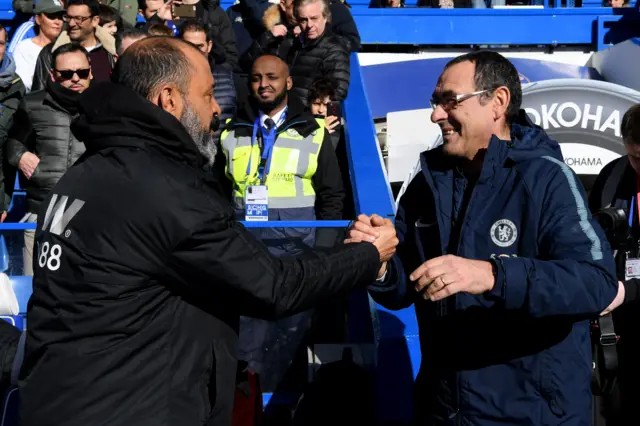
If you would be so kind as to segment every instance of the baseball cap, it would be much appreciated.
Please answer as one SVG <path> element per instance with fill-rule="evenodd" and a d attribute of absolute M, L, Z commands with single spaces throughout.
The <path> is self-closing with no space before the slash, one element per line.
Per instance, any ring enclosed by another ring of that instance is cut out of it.
<path fill-rule="evenodd" d="M 60 0 L 38 0 L 35 9 L 35 14 L 39 14 L 44 13 L 50 14 L 64 12 L 65 10 Z"/>

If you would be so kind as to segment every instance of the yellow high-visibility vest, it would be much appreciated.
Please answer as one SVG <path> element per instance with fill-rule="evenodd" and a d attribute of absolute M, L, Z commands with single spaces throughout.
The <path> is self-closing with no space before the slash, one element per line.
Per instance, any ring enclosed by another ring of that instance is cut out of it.
<path fill-rule="evenodd" d="M 291 208 L 314 207 L 316 195 L 311 180 L 317 169 L 319 152 L 324 139 L 325 127 L 325 119 L 315 118 L 320 128 L 303 138 L 293 127 L 277 134 L 272 154 L 269 172 L 266 177 L 265 184 L 268 188 L 269 208 Z M 248 186 L 261 184 L 258 174 L 258 169 L 261 157 L 260 145 L 256 142 L 252 145 L 251 136 L 236 136 L 235 129 L 224 131 L 221 135 L 221 142 L 226 158 L 226 175 L 233 181 L 234 203 L 237 208 L 243 208 L 245 191 Z M 251 158 L 251 167 L 248 174 L 246 173 Z"/>

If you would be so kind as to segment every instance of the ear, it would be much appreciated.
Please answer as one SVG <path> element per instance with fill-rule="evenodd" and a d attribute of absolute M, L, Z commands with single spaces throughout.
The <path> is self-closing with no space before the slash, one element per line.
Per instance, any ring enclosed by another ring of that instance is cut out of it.
<path fill-rule="evenodd" d="M 497 120 L 506 115 L 506 112 L 510 103 L 510 93 L 508 87 L 502 86 L 495 90 L 493 99 L 492 100 L 493 106 L 494 120 L 498 121 Z"/>
<path fill-rule="evenodd" d="M 286 83 L 287 91 L 290 91 L 292 88 L 293 82 L 292 84 L 292 79 L 289 75 L 289 77 L 287 77 Z"/>
<path fill-rule="evenodd" d="M 212 47 L 213 45 L 211 40 L 207 42 L 207 53 L 210 53 L 212 49 Z"/>
<path fill-rule="evenodd" d="M 99 16 L 94 16 L 91 23 L 94 28 L 98 27 L 99 26 L 100 18 Z"/>
<path fill-rule="evenodd" d="M 90 81 L 93 80 L 93 77 L 91 68 L 90 67 L 89 79 Z"/>
<path fill-rule="evenodd" d="M 159 90 L 154 103 L 167 112 L 171 114 L 179 120 L 182 116 L 184 106 L 181 94 L 179 92 L 175 86 L 171 85 L 166 85 Z"/>
<path fill-rule="evenodd" d="M 53 69 L 52 68 L 49 72 L 50 77 L 52 82 L 55 82 L 56 81 L 55 76 Z"/>

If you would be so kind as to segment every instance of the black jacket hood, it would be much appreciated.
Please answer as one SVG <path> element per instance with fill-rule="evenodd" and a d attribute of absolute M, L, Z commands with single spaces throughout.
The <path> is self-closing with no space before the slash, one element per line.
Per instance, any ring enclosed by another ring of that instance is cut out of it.
<path fill-rule="evenodd" d="M 196 147 L 193 140 L 179 120 L 123 85 L 111 82 L 103 82 L 96 84 L 85 91 L 79 99 L 79 117 L 71 124 L 71 129 L 76 138 L 85 143 L 87 156 L 104 149 L 118 147 L 135 147 L 143 149 L 153 149 L 170 158 L 200 168 L 204 163 L 204 159 Z"/>

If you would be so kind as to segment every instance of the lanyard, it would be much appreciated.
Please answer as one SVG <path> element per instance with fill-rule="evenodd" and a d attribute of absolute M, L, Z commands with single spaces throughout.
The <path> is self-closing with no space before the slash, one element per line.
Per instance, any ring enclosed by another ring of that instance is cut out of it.
<path fill-rule="evenodd" d="M 278 121 L 272 129 L 268 132 L 261 124 L 260 117 L 257 117 L 254 123 L 251 144 L 251 149 L 246 173 L 247 177 L 251 175 L 251 164 L 253 155 L 253 147 L 257 139 L 257 133 L 259 128 L 262 134 L 263 146 L 260 164 L 258 168 L 258 177 L 263 185 L 269 172 L 274 147 L 276 138 L 276 130 L 286 120 L 286 106 L 285 109 L 280 117 Z"/>
<path fill-rule="evenodd" d="M 640 175 L 636 175 L 637 181 L 637 191 L 636 198 L 632 197 L 629 218 L 629 225 L 631 229 L 632 227 L 634 215 L 634 206 L 637 211 L 639 222 L 640 224 L 640 209 L 636 205 L 638 201 L 637 201 L 640 197 Z"/>

